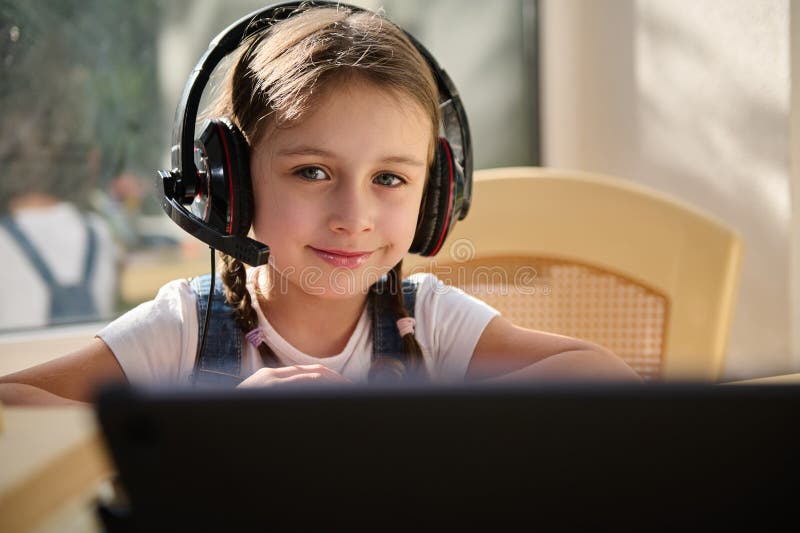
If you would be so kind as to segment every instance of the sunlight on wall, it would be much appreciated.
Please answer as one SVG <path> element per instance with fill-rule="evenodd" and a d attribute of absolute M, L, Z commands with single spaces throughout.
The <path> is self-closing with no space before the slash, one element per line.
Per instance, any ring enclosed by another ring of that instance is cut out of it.
<path fill-rule="evenodd" d="M 703 176 L 717 197 L 729 202 L 746 202 L 775 225 L 783 227 L 788 223 L 790 212 L 789 186 L 785 174 L 789 154 L 784 143 L 775 142 L 772 129 L 776 121 L 789 114 L 788 42 L 778 23 L 788 18 L 786 2 L 740 2 L 736 9 L 731 9 L 731 0 L 708 0 L 688 2 L 666 2 L 638 0 L 636 4 L 636 79 L 639 92 L 641 156 L 689 176 L 703 168 Z"/>
<path fill-rule="evenodd" d="M 668 2 L 637 0 L 635 16 L 637 23 L 634 40 L 640 157 L 672 181 L 670 188 L 707 206 L 744 236 L 745 248 L 740 295 L 726 367 L 729 374 L 765 374 L 786 369 L 780 353 L 790 350 L 787 336 L 789 304 L 787 297 L 789 222 L 792 214 L 788 173 L 790 152 L 787 131 L 779 131 L 790 114 L 788 1 L 755 2 L 722 0 L 704 0 L 689 2 Z M 744 336 L 745 327 L 761 324 L 761 329 Z M 765 322 L 766 309 L 771 317 Z"/>
<path fill-rule="evenodd" d="M 797 371 L 791 354 L 790 289 L 791 164 L 789 46 L 789 0 L 616 0 L 612 2 L 590 2 L 579 0 L 542 0 L 543 124 L 544 162 L 549 165 L 611 174 L 643 184 L 685 200 L 736 230 L 743 237 L 744 251 L 738 296 L 723 374 L 729 379 Z"/>
<path fill-rule="evenodd" d="M 799 149 L 800 145 L 800 2 L 795 1 L 790 4 L 790 25 L 791 97 L 791 132 L 790 139 L 792 150 L 791 172 L 792 194 L 792 203 L 795 207 L 792 214 L 791 235 L 792 258 L 790 274 L 791 294 L 792 301 L 791 308 L 792 340 L 791 344 L 795 369 L 800 367 L 800 211 L 800 159 Z"/>

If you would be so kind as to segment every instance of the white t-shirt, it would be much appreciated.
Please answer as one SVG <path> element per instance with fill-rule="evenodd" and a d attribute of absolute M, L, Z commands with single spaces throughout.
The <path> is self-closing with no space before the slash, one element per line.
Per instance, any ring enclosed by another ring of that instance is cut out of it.
<path fill-rule="evenodd" d="M 83 216 L 74 205 L 62 202 L 50 207 L 25 209 L 13 215 L 15 222 L 41 256 L 57 282 L 64 285 L 74 285 L 82 280 L 88 244 L 87 233 Z M 0 267 L 4 286 L 0 304 L 0 329 L 46 326 L 49 321 L 49 289 L 12 236 L 0 227 Z M 96 234 L 96 256 L 90 287 L 98 315 L 97 319 L 108 317 L 113 313 L 116 301 L 118 277 L 117 270 L 120 252 L 105 222 L 97 215 L 89 214 L 88 221 Z"/>
<path fill-rule="evenodd" d="M 198 329 L 196 298 L 186 280 L 176 280 L 163 286 L 154 300 L 139 305 L 104 328 L 97 334 L 112 350 L 130 382 L 136 384 L 157 385 L 186 384 L 193 369 L 197 347 Z M 457 288 L 446 285 L 432 274 L 416 274 L 410 278 L 418 283 L 415 308 L 416 327 L 415 336 L 422 349 L 425 363 L 432 381 L 450 383 L 463 380 L 475 347 L 484 329 L 491 319 L 500 312 Z M 300 364 L 323 364 L 355 382 L 366 383 L 371 361 L 372 347 L 371 321 L 365 309 L 345 348 L 337 355 L 319 358 L 302 353 L 279 335 L 261 313 L 259 306 L 255 305 L 260 327 L 273 351 L 285 366 Z M 246 342 L 242 360 L 241 376 L 246 377 L 264 366 L 256 348 Z M 248 287 L 255 302 L 252 279 L 249 275 Z"/>

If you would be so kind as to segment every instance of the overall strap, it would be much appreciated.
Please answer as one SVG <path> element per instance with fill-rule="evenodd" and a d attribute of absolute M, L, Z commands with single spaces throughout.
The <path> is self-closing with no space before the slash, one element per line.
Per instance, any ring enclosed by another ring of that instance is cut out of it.
<path fill-rule="evenodd" d="M 46 263 L 40 254 L 12 217 L 8 216 L 0 217 L 0 223 L 16 242 L 31 263 L 34 268 L 46 284 L 50 287 L 59 285 Z M 94 268 L 97 244 L 97 239 L 96 234 L 90 223 L 84 217 L 84 224 L 87 234 L 87 250 L 84 261 L 83 274 L 81 284 L 88 285 L 90 281 Z"/>
<path fill-rule="evenodd" d="M 42 257 L 25 234 L 21 230 L 19 226 L 11 216 L 4 216 L 0 218 L 0 225 L 8 232 L 18 245 L 40 277 L 50 289 L 58 285 L 50 269 Z"/>
<path fill-rule="evenodd" d="M 369 299 L 372 322 L 372 330 L 373 346 L 372 361 L 374 362 L 378 357 L 385 356 L 393 357 L 405 363 L 406 356 L 396 322 L 398 318 L 393 310 L 388 307 L 385 302 L 385 285 L 378 288 L 374 297 Z M 403 280 L 402 290 L 405 306 L 410 316 L 414 317 L 417 284 L 409 280 Z"/>
<path fill-rule="evenodd" d="M 86 218 L 84 220 L 87 233 L 87 250 L 84 262 L 82 284 L 88 286 L 94 271 L 95 263 L 95 257 L 97 253 L 97 238 L 95 230 Z"/>
<path fill-rule="evenodd" d="M 216 276 L 212 307 L 208 325 L 209 329 L 204 350 L 196 364 L 191 380 L 194 385 L 233 388 L 241 382 L 241 365 L 243 345 L 243 335 L 235 320 L 234 308 L 225 300 L 222 279 Z M 198 347 L 202 339 L 206 310 L 208 306 L 211 276 L 207 274 L 190 279 L 189 284 L 197 296 Z"/>
<path fill-rule="evenodd" d="M 82 279 L 75 285 L 64 285 L 57 282 L 52 272 L 39 252 L 17 224 L 12 217 L 0 217 L 0 223 L 16 242 L 31 264 L 47 287 L 49 295 L 49 320 L 51 324 L 64 323 L 92 319 L 97 316 L 97 310 L 90 286 L 95 264 L 97 244 L 97 238 L 94 230 L 86 217 L 82 218 L 87 234 L 87 249 L 84 260 Z"/>

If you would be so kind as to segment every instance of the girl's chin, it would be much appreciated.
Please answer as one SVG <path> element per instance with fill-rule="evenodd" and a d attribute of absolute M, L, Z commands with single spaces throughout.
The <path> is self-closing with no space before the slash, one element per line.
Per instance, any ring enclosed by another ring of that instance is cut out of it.
<path fill-rule="evenodd" d="M 269 266 L 272 273 L 271 289 L 286 292 L 291 284 L 309 295 L 322 297 L 326 299 L 345 299 L 367 294 L 370 288 L 392 269 L 392 265 L 382 265 L 366 264 L 356 268 L 338 268 L 324 264 L 320 266 L 314 265 L 298 269 L 295 265 L 285 266 L 271 260 Z"/>

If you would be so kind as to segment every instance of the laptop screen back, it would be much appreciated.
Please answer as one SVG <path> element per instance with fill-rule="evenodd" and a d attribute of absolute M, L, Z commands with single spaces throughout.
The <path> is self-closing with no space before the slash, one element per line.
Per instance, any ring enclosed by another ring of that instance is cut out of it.
<path fill-rule="evenodd" d="M 787 514 L 796 502 L 800 451 L 797 427 L 800 410 L 800 386 L 619 385 L 615 386 L 340 388 L 187 392 L 111 388 L 99 395 L 97 406 L 100 424 L 137 522 L 143 528 L 294 529 L 381 529 L 491 527 L 522 523 L 547 528 L 713 525 L 758 525 Z"/>

